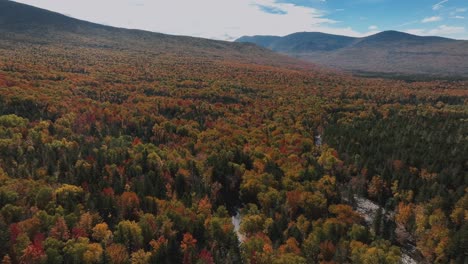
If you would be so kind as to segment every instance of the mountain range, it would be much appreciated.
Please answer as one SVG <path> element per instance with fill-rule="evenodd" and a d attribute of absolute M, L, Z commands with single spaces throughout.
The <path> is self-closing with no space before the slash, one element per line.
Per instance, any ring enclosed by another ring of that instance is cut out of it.
<path fill-rule="evenodd" d="M 296 33 L 282 37 L 276 36 L 244 36 L 235 41 L 253 43 L 287 55 L 325 66 L 349 71 L 359 75 L 398 77 L 404 76 L 423 77 L 464 78 L 468 77 L 468 41 L 450 39 L 439 37 L 423 37 L 396 31 L 386 31 L 366 37 L 359 38 L 314 32 L 306 32 Z"/>
<path fill-rule="evenodd" d="M 274 36 L 262 36 L 242 37 L 234 42 L 220 41 L 184 36 L 175 36 L 152 32 L 111 27 L 71 18 L 54 12 L 6 0 L 0 0 L 0 33 L 2 37 L 0 47 L 11 48 L 18 43 L 69 45 L 148 52 L 162 56 L 172 54 L 205 60 L 222 60 L 227 59 L 246 63 L 297 68 L 316 68 L 314 64 L 326 67 L 348 71 L 357 75 L 386 77 L 409 78 L 468 78 L 468 41 L 457 40 L 438 37 L 423 37 L 395 31 L 387 31 L 366 37 L 358 38 L 314 32 L 301 32 L 282 37 Z"/>
<path fill-rule="evenodd" d="M 61 49 L 66 46 L 73 47 L 106 49 L 112 51 L 131 51 L 158 57 L 168 57 L 172 55 L 205 61 L 220 61 L 228 59 L 240 62 L 276 66 L 281 66 L 297 68 L 311 67 L 311 63 L 304 63 L 297 60 L 271 51 L 265 48 L 249 43 L 240 43 L 207 39 L 185 36 L 178 36 L 139 30 L 119 28 L 97 24 L 69 17 L 55 12 L 7 0 L 0 0 L 0 48 L 9 49 L 22 45 L 59 45 Z"/>
<path fill-rule="evenodd" d="M 301 34 L 289 36 L 290 40 L 276 37 L 262 37 L 259 44 L 221 41 L 104 26 L 7 0 L 0 0 L 0 263 L 320 263 L 368 263 L 464 263 L 468 231 L 465 206 L 468 199 L 466 176 L 467 139 L 464 133 L 467 119 L 468 81 L 445 81 L 408 82 L 374 78 L 359 78 L 297 58 L 293 54 L 329 54 L 357 50 L 350 63 L 364 56 L 378 60 L 396 46 L 419 53 L 430 52 L 438 46 L 444 53 L 457 54 L 458 68 L 463 74 L 463 42 L 439 38 L 422 38 L 395 32 L 387 32 L 361 39 L 313 33 L 307 42 Z M 414 219 L 427 224 L 415 226 Z"/>

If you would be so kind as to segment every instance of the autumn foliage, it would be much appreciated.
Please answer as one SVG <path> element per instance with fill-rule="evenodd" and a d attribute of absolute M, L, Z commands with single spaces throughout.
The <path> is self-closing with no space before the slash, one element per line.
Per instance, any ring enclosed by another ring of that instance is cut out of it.
<path fill-rule="evenodd" d="M 466 121 L 467 83 L 440 81 L 410 83 L 377 79 L 362 79 L 317 69 L 256 48 L 192 40 L 189 52 L 183 52 L 184 42 L 148 41 L 145 32 L 116 42 L 114 32 L 104 36 L 64 35 L 65 45 L 51 41 L 42 42 L 27 38 L 0 40 L 0 257 L 7 263 L 161 263 L 399 263 L 404 244 L 414 240 L 420 258 L 436 263 L 462 263 L 466 253 L 468 203 L 466 175 Z M 355 208 L 358 197 L 369 198 L 382 208 L 372 224 Z M 235 227 L 232 217 L 237 215 L 241 221 Z"/>

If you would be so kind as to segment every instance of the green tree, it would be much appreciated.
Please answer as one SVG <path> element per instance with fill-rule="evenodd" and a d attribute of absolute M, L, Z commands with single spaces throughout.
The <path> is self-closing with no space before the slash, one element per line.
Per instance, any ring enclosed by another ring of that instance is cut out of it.
<path fill-rule="evenodd" d="M 140 249 L 143 244 L 142 228 L 135 222 L 126 220 L 127 221 L 121 221 L 117 226 L 114 232 L 114 238 L 115 242 L 120 243 L 125 245 L 129 248 L 135 250 Z"/>

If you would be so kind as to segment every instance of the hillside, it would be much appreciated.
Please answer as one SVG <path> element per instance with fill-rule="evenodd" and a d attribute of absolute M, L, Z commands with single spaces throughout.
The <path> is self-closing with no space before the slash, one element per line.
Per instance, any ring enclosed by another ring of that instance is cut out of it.
<path fill-rule="evenodd" d="M 283 37 L 269 37 L 267 42 L 262 36 L 242 37 L 236 41 L 241 42 L 250 42 L 298 58 L 321 65 L 349 71 L 359 75 L 370 75 L 396 77 L 407 77 L 412 76 L 417 77 L 468 78 L 468 41 L 463 41 L 437 37 L 422 37 L 395 31 L 387 31 L 362 38 L 356 38 L 318 33 L 296 33 Z"/>
<path fill-rule="evenodd" d="M 404 82 L 381 79 L 361 79 L 337 72 L 331 72 L 251 44 L 234 43 L 108 27 L 77 20 L 44 10 L 0 0 L 0 172 L 0 258 L 2 263 L 201 263 L 273 263 L 366 263 L 399 264 L 402 260 L 424 263 L 463 263 L 468 229 L 466 221 L 468 143 L 465 136 L 467 118 L 468 83 L 463 81 Z M 336 39 L 335 46 L 344 42 Z"/>
<path fill-rule="evenodd" d="M 251 44 L 244 44 L 182 36 L 175 36 L 138 30 L 131 30 L 100 25 L 72 18 L 56 13 L 7 0 L 0 0 L 0 34 L 2 34 L 2 45 L 6 48 L 13 48 L 19 41 L 22 45 L 29 44 L 62 45 L 119 50 L 150 53 L 155 56 L 173 54 L 206 60 L 218 60 L 229 59 L 238 61 L 276 66 L 299 67 L 299 68 L 312 67 L 312 65 L 278 55 L 270 51 Z"/>

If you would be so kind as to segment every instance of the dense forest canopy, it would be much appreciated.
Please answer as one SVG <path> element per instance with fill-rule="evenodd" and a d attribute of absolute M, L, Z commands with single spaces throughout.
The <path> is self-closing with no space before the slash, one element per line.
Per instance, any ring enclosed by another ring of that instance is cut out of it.
<path fill-rule="evenodd" d="M 90 26 L 90 31 L 63 31 L 59 28 L 36 35 L 14 29 L 0 38 L 0 257 L 4 263 L 400 263 L 404 254 L 412 254 L 422 263 L 465 263 L 468 252 L 468 137 L 468 82 L 438 81 L 410 83 L 377 79 L 361 79 L 319 69 L 250 45 L 228 43 Z M 361 198 L 371 200 L 381 208 L 370 216 L 359 212 L 357 203 Z M 239 231 L 231 218 L 241 218 Z M 411 252 L 405 252 L 407 244 L 417 247 Z"/>

